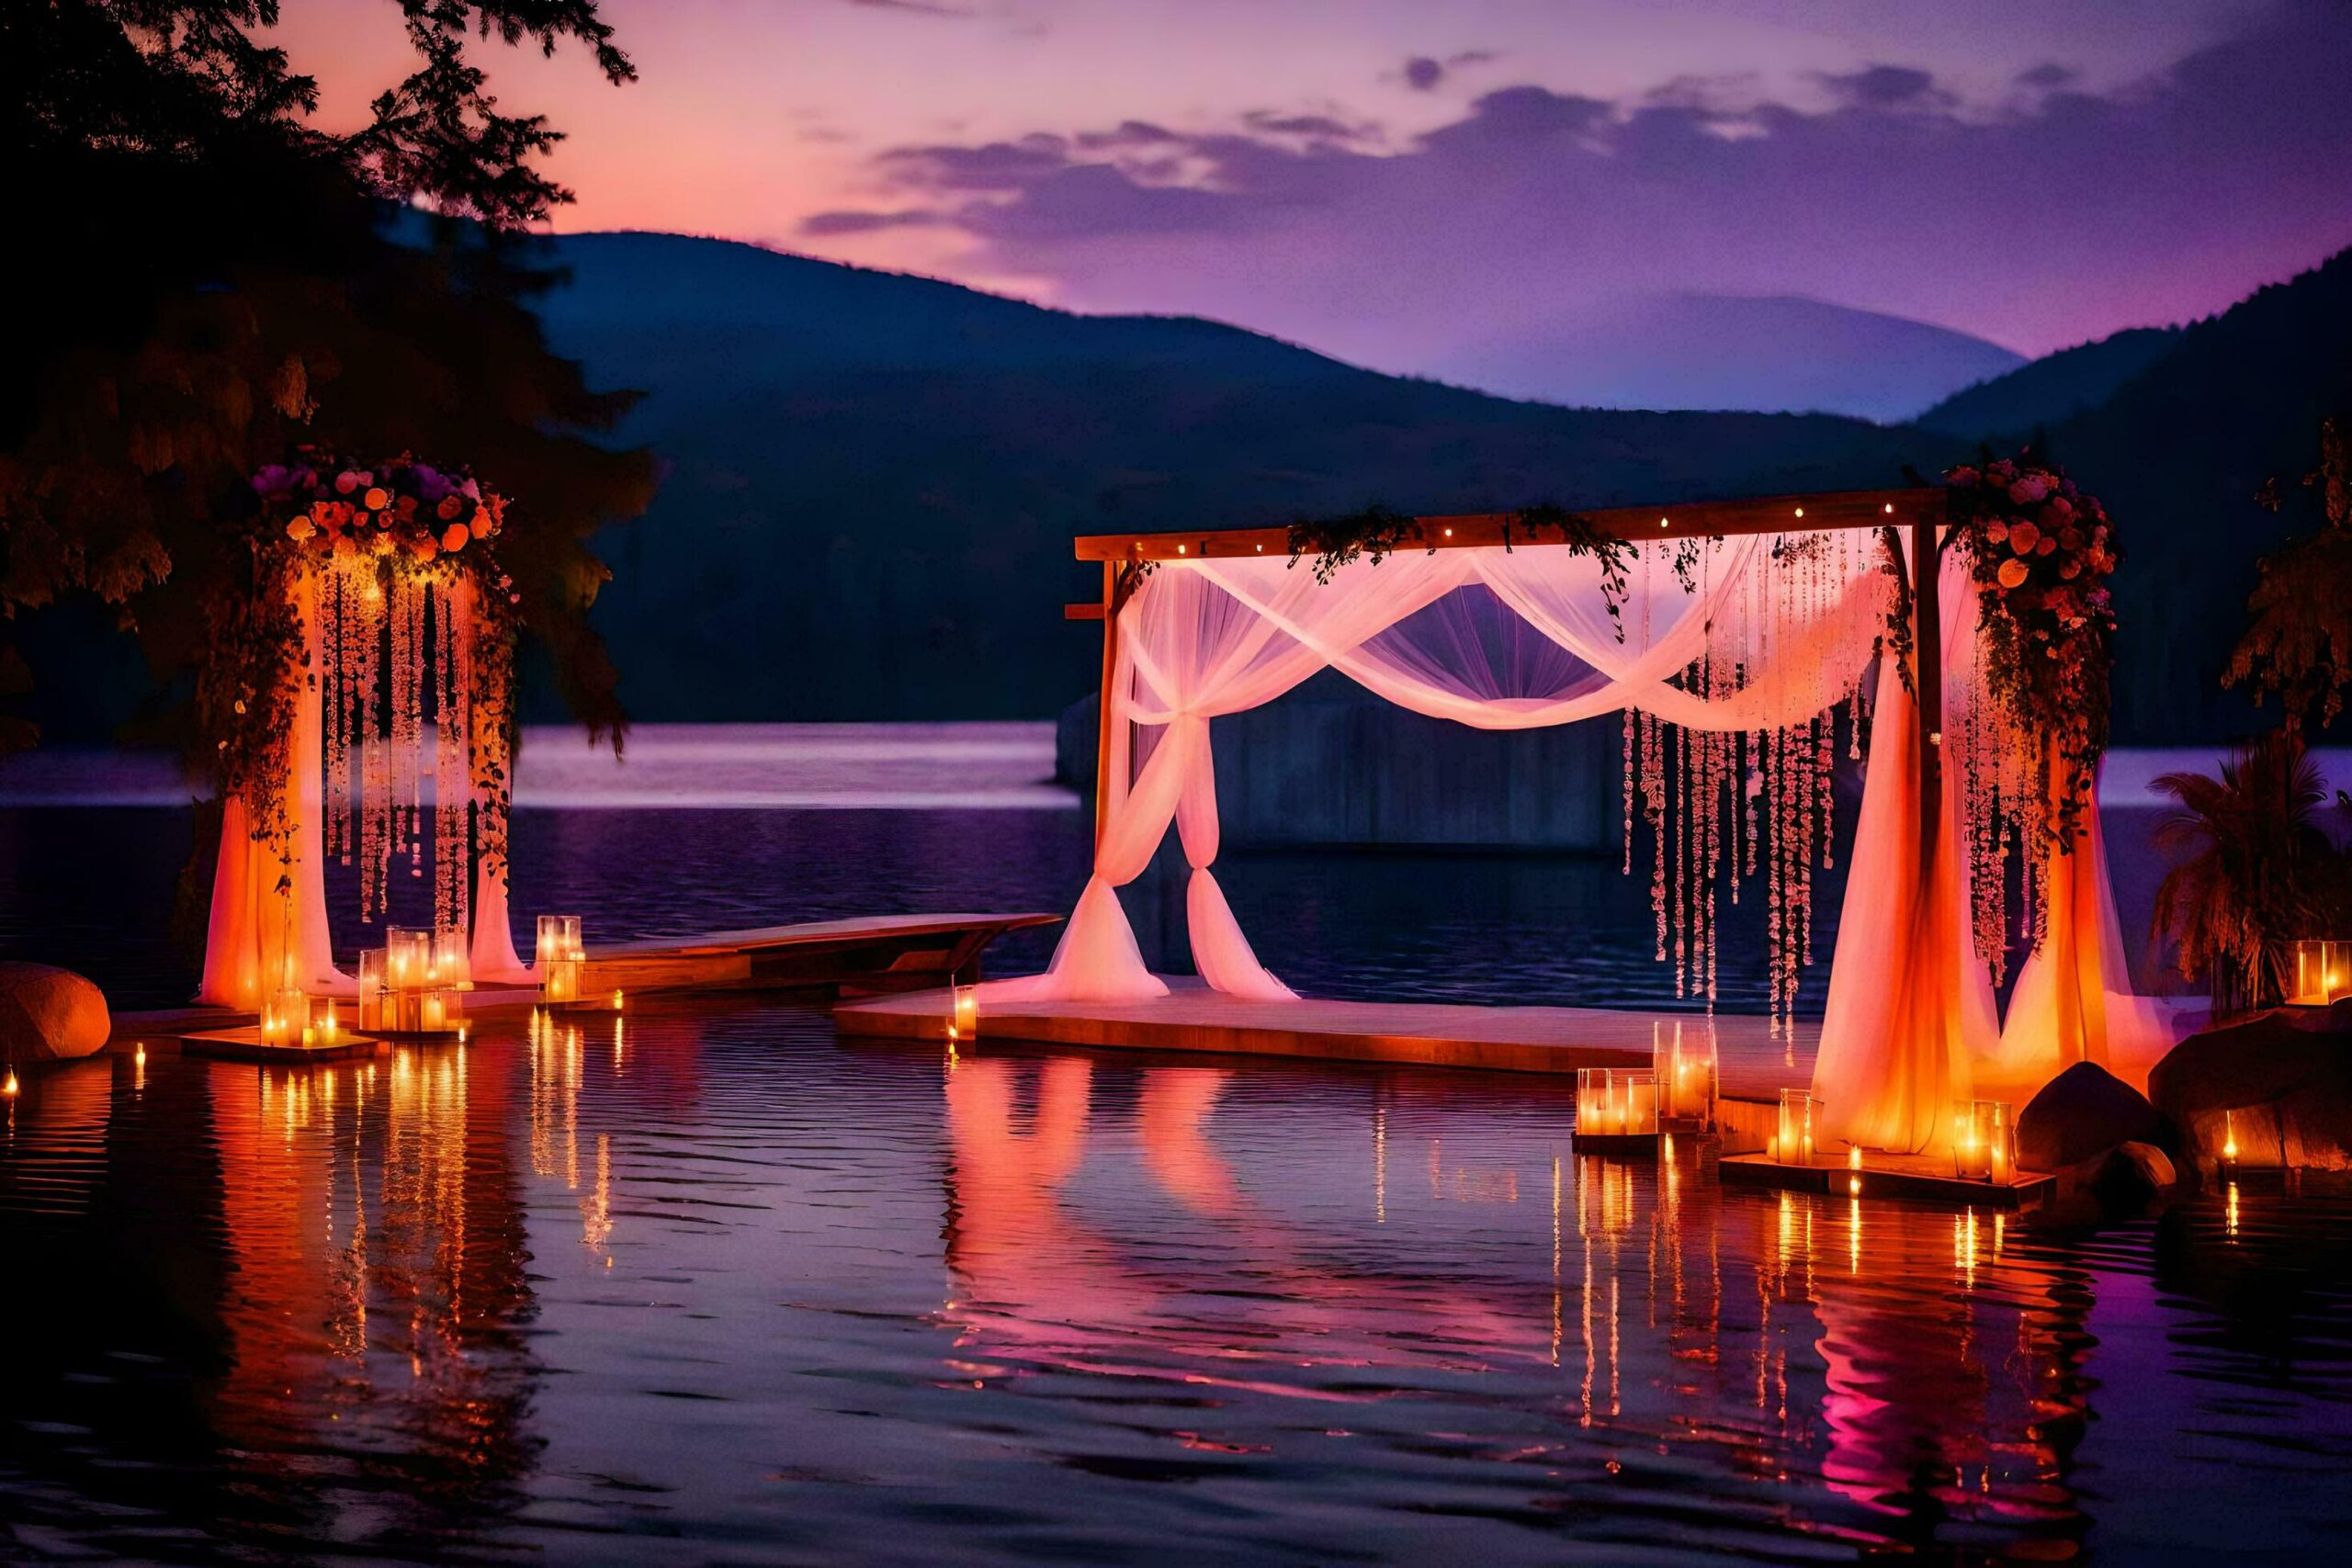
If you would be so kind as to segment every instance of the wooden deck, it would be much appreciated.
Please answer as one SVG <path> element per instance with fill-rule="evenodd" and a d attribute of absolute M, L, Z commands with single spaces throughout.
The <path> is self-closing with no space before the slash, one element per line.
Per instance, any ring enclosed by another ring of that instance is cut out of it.
<path fill-rule="evenodd" d="M 584 998 L 605 996 L 615 989 L 641 994 L 775 989 L 867 995 L 939 985 L 952 976 L 976 976 L 986 946 L 1007 931 L 1057 923 L 1061 916 L 1038 913 L 888 915 L 801 923 L 589 947 L 582 990 Z M 226 1008 L 191 1007 L 114 1013 L 108 1049 L 172 1048 L 185 1036 L 254 1025 L 254 1014 Z M 540 1004 L 536 987 L 483 985 L 465 1001 L 469 1021 L 519 1015 Z"/>
<path fill-rule="evenodd" d="M 2005 1183 L 1955 1179 L 1949 1158 L 1866 1153 L 1857 1197 L 1928 1201 L 1950 1207 L 1986 1207 L 2014 1210 L 2037 1206 L 2057 1192 L 2055 1177 L 2018 1170 Z M 1724 1155 L 1717 1168 L 1724 1183 L 1815 1194 L 1848 1195 L 1856 1174 L 1837 1157 L 1804 1166 L 1782 1165 L 1761 1154 Z"/>
<path fill-rule="evenodd" d="M 980 1006 L 978 1039 L 1114 1049 L 1201 1053 L 1402 1064 L 1544 1074 L 1569 1074 L 1580 1067 L 1646 1067 L 1652 1062 L 1653 1027 L 1706 1028 L 1703 1015 L 1553 1007 L 1493 1007 L 1432 1003 L 1375 1003 L 1311 999 L 1264 1002 L 1228 998 L 1189 980 L 1172 980 L 1169 997 L 1128 1004 L 1034 1002 Z M 1764 1018 L 1721 1015 L 1714 1019 L 1724 1092 L 1771 1097 L 1781 1085 L 1808 1079 L 1819 1026 L 1800 1022 L 1794 1042 L 1773 1040 Z M 944 990 L 843 1002 L 834 1009 L 836 1026 L 844 1036 L 944 1042 L 950 1007 Z"/>

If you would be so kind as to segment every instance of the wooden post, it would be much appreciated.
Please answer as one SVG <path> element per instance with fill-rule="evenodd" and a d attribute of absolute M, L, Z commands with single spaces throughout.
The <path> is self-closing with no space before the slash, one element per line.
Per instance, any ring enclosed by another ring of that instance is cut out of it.
<path fill-rule="evenodd" d="M 1098 850 L 1107 827 L 1113 728 L 1114 706 L 1113 688 L 1116 664 L 1118 631 L 1118 611 L 1117 592 L 1120 563 L 1106 559 L 1102 566 L 1103 644 L 1098 719 L 1097 762 L 1095 772 L 1095 840 Z"/>
<path fill-rule="evenodd" d="M 1913 524 L 1914 653 L 1918 723 L 1918 775 L 1921 815 L 1919 846 L 1922 890 L 1933 888 L 1937 851 L 1942 824 L 1940 749 L 1942 720 L 1939 531 L 1931 515 Z"/>

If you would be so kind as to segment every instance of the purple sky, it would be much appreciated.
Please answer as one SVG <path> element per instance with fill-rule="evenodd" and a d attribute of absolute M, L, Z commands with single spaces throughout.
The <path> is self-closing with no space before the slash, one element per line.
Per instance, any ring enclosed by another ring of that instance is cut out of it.
<path fill-rule="evenodd" d="M 2340 0 L 1950 0 L 1923 6 L 1878 0 L 606 0 L 643 81 L 610 90 L 574 55 L 497 62 L 504 101 L 549 112 L 572 136 L 553 168 L 581 194 L 560 228 L 673 228 L 933 274 L 1079 309 L 1202 312 L 1393 370 L 1428 370 L 1497 337 L 1571 327 L 1630 296 L 1664 291 L 1802 295 L 1939 323 L 2034 354 L 2126 326 L 2204 314 L 2352 243 L 2352 6 Z M 288 0 L 287 40 L 324 79 L 331 122 L 388 74 L 398 48 L 395 8 L 379 0 Z"/>

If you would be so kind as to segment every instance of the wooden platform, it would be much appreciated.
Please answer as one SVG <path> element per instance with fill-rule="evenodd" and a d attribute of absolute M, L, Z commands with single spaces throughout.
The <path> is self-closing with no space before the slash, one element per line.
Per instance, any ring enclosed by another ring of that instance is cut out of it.
<path fill-rule="evenodd" d="M 374 1037 L 344 1031 L 334 1044 L 265 1043 L 258 1028 L 250 1026 L 179 1034 L 175 1039 L 182 1054 L 232 1060 L 279 1064 L 300 1064 L 334 1061 L 375 1055 L 379 1048 L 389 1049 L 388 1043 Z"/>
<path fill-rule="evenodd" d="M 954 976 L 977 976 L 983 949 L 1006 931 L 1056 924 L 1062 917 L 1040 913 L 950 914 L 882 916 L 794 924 L 590 947 L 582 988 L 584 997 L 608 996 L 613 989 L 650 993 L 757 989 L 826 990 L 859 996 L 940 985 Z M 108 1049 L 126 1054 L 142 1045 L 166 1049 L 186 1036 L 246 1028 L 257 1021 L 248 1010 L 197 1005 L 112 1015 Z M 535 987 L 483 985 L 466 998 L 469 1021 L 520 1016 L 541 1004 Z"/>
<path fill-rule="evenodd" d="M 617 944 L 590 944 L 582 992 L 832 987 L 847 993 L 888 992 L 939 986 L 953 976 L 976 974 L 981 951 L 1004 932 L 1057 923 L 1062 917 L 1043 913 L 881 916 L 775 926 Z"/>
<path fill-rule="evenodd" d="M 2056 1193 L 2057 1181 L 2052 1176 L 2019 1171 L 2004 1184 L 1956 1179 L 1948 1158 L 1914 1156 L 1866 1155 L 1859 1196 L 1926 1201 L 1954 1208 L 1975 1207 L 2018 1209 L 2036 1206 Z M 1761 1154 L 1724 1156 L 1717 1167 L 1723 1183 L 1799 1192 L 1847 1196 L 1855 1173 L 1838 1159 L 1807 1166 L 1784 1166 Z"/>
<path fill-rule="evenodd" d="M 1224 996 L 1191 980 L 1171 980 L 1169 997 L 1127 1004 L 1040 1002 L 981 1004 L 978 1038 L 1112 1049 L 1203 1053 L 1417 1065 L 1557 1075 L 1589 1066 L 1647 1067 L 1652 1061 L 1653 1024 L 1673 1025 L 1676 1015 L 1611 1010 L 1322 1000 L 1252 1001 Z M 1724 1085 L 1764 1095 L 1809 1077 L 1818 1025 L 1801 1024 L 1795 1043 L 1773 1040 L 1765 1018 L 1718 1016 L 1715 1020 Z M 842 1002 L 833 1011 L 837 1029 L 851 1037 L 944 1042 L 950 1005 L 944 990 Z M 1705 1026 L 1700 1015 L 1680 1015 L 1685 1030 Z"/>

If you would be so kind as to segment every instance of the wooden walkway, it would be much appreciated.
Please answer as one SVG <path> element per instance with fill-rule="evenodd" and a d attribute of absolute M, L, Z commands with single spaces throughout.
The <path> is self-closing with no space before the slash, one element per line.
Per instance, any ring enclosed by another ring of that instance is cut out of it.
<path fill-rule="evenodd" d="M 793 924 L 589 947 L 582 990 L 583 998 L 594 998 L 617 989 L 635 994 L 762 990 L 821 990 L 842 995 L 868 995 L 939 985 L 952 976 L 977 976 L 985 947 L 1006 931 L 1056 924 L 1062 917 L 1041 913 L 949 914 L 881 916 Z M 113 1014 L 109 1048 L 128 1052 L 141 1045 L 173 1048 L 184 1035 L 251 1026 L 255 1015 L 229 1008 L 190 1007 Z M 529 986 L 482 985 L 467 997 L 469 1020 L 521 1015 L 539 1004 L 539 991 Z"/>
<path fill-rule="evenodd" d="M 1687 1033 L 1708 1027 L 1704 1015 L 1554 1007 L 1495 1007 L 1430 1003 L 1374 1003 L 1327 1000 L 1251 1001 L 1211 992 L 1196 981 L 1176 979 L 1168 997 L 1127 1004 L 1036 1002 L 980 1004 L 978 1038 L 1108 1049 L 1206 1053 L 1417 1065 L 1561 1075 L 1583 1067 L 1648 1067 L 1655 1028 L 1671 1030 L 1679 1020 Z M 1774 1040 L 1763 1017 L 1718 1015 L 1714 1020 L 1724 1093 L 1771 1098 L 1781 1085 L 1807 1081 L 1818 1036 L 1818 1022 L 1800 1022 L 1794 1042 Z M 836 1027 L 844 1036 L 944 1042 L 950 1006 L 945 991 L 928 991 L 841 1003 L 835 1010 Z"/>

